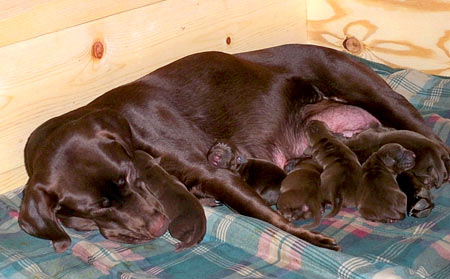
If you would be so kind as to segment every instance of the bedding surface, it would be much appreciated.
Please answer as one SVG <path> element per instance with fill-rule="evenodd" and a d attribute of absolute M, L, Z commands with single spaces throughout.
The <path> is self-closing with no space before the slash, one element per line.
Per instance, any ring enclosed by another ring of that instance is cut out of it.
<path fill-rule="evenodd" d="M 174 245 L 177 241 L 167 233 L 158 239 L 146 244 L 136 245 L 119 244 L 105 239 L 96 231 L 82 233 L 67 229 L 72 239 L 72 246 L 63 254 L 56 254 L 49 241 L 32 237 L 20 230 L 17 221 L 18 211 L 22 194 L 20 189 L 0 196 L 0 278 L 125 278 L 318 278 L 450 278 L 450 184 L 433 191 L 435 207 L 429 217 L 421 219 L 409 217 L 400 222 L 392 224 L 379 224 L 362 219 L 355 209 L 345 209 L 333 218 L 323 219 L 317 230 L 335 238 L 343 248 L 343 252 L 335 252 L 313 246 L 264 222 L 237 214 L 225 206 L 211 208 L 205 207 L 207 218 L 207 233 L 202 242 L 193 248 L 175 254 Z M 398 92 L 403 95 L 419 110 L 438 136 L 450 146 L 450 78 L 429 75 L 413 70 L 393 69 L 383 65 L 361 60 L 370 66 Z"/>

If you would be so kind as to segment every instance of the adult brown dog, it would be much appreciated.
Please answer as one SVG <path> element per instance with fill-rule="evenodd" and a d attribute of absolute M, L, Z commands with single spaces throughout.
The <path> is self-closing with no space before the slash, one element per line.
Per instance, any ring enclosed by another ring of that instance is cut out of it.
<path fill-rule="evenodd" d="M 135 162 L 134 150 L 141 150 L 160 160 L 159 165 L 167 172 L 159 178 L 168 186 L 167 191 L 177 188 L 181 194 L 169 204 L 162 204 L 161 215 L 168 215 L 168 206 L 183 204 L 175 208 L 176 215 L 189 208 L 198 209 L 198 200 L 187 198 L 192 187 L 228 205 L 240 213 L 263 220 L 313 244 L 333 249 L 339 249 L 334 239 L 296 227 L 268 206 L 262 198 L 237 175 L 229 171 L 210 166 L 204 156 L 217 138 L 228 138 L 241 148 L 246 156 L 269 160 L 282 167 L 288 159 L 301 157 L 303 143 L 301 120 L 303 106 L 314 99 L 311 95 L 319 95 L 363 108 L 371 113 L 386 126 L 419 132 L 433 141 L 432 150 L 437 156 L 431 163 L 439 178 L 435 185 L 442 183 L 448 172 L 444 161 L 449 159 L 448 150 L 424 122 L 421 116 L 405 98 L 395 92 L 369 68 L 341 53 L 327 48 L 305 45 L 286 45 L 262 50 L 234 55 L 217 52 L 208 52 L 191 55 L 163 67 L 136 81 L 110 91 L 83 107 L 45 122 L 31 134 L 25 149 L 25 164 L 30 177 L 26 187 L 18 222 L 25 231 L 35 236 L 52 240 L 56 251 L 62 252 L 70 245 L 70 238 L 58 222 L 57 218 L 71 219 L 65 225 L 77 228 L 78 222 L 88 224 L 87 229 L 99 228 L 106 238 L 126 242 L 145 241 L 157 236 L 169 223 L 178 219 L 160 217 L 158 206 L 152 208 L 150 191 L 153 182 L 140 177 Z M 198 243 L 204 236 L 205 219 L 199 217 L 196 221 L 184 224 L 181 247 L 188 247 Z M 143 181 L 146 187 L 137 187 L 136 181 Z M 181 183 L 175 183 L 171 175 L 175 176 Z"/>

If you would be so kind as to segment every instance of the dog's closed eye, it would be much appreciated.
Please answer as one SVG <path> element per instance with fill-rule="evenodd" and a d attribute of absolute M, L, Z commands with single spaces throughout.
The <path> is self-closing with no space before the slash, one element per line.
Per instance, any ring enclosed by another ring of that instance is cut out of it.
<path fill-rule="evenodd" d="M 109 199 L 105 197 L 104 196 L 100 202 L 100 206 L 103 208 L 107 208 L 112 206 L 112 201 Z"/>
<path fill-rule="evenodd" d="M 124 186 L 126 183 L 126 179 L 122 177 L 120 178 L 119 178 L 116 184 L 119 186 Z"/>

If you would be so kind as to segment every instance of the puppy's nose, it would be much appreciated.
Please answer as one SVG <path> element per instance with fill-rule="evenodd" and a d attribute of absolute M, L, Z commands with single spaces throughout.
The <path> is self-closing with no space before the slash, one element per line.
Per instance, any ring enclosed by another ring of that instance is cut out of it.
<path fill-rule="evenodd" d="M 413 168 L 415 165 L 415 156 L 414 152 L 407 150 L 403 152 L 402 158 L 402 162 L 401 164 L 404 169 L 404 170 L 408 170 Z"/>
<path fill-rule="evenodd" d="M 158 237 L 164 234 L 168 229 L 169 221 L 167 217 L 163 214 L 162 214 L 158 212 L 151 215 L 148 225 L 148 230 L 152 237 Z"/>
<path fill-rule="evenodd" d="M 319 133 L 320 127 L 320 122 L 313 120 L 311 121 L 310 121 L 307 127 L 307 128 L 311 133 L 316 134 L 314 133 Z"/>

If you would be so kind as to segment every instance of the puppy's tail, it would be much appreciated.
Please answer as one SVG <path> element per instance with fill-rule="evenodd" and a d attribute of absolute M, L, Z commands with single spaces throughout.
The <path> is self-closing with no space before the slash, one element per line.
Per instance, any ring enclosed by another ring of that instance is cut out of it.
<path fill-rule="evenodd" d="M 331 205 L 332 205 L 332 209 L 331 212 L 326 215 L 325 218 L 331 218 L 337 215 L 341 209 L 342 208 L 343 200 L 342 196 L 337 194 L 335 194 L 334 200 Z"/>
<path fill-rule="evenodd" d="M 321 210 L 321 206 L 322 205 L 318 204 L 311 208 L 312 215 L 313 213 L 314 220 L 312 223 L 303 225 L 302 227 L 309 230 L 316 228 L 320 223 L 322 218 Z"/>

